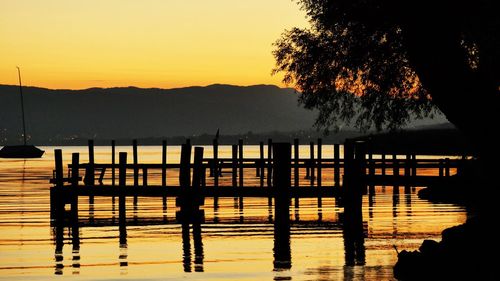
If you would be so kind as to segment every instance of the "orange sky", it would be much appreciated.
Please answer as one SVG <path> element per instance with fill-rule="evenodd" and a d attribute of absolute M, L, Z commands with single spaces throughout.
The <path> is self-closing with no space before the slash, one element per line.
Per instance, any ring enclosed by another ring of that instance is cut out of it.
<path fill-rule="evenodd" d="M 0 0 L 0 84 L 17 84 L 16 64 L 22 67 L 23 84 L 54 88 L 76 88 L 122 86 L 157 87 L 165 88 L 222 83 L 242 85 L 261 84 L 272 84 L 281 85 L 281 77 L 269 75 L 275 63 L 271 53 L 273 43 L 286 28 L 306 25 L 305 14 L 293 0 L 94 0 L 79 1 L 73 0 Z"/>

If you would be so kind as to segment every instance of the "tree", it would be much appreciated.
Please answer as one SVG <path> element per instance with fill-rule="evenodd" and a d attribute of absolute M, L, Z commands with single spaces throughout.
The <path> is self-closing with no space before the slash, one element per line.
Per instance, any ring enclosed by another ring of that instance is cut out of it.
<path fill-rule="evenodd" d="M 408 258 L 400 257 L 399 268 L 407 268 L 408 272 L 398 272 L 403 277 L 413 280 L 435 279 L 465 280 L 469 277 L 484 280 L 494 280 L 496 259 L 484 258 L 498 253 L 500 249 L 492 228 L 498 214 L 497 201 L 500 194 L 499 182 L 496 177 L 500 152 L 496 135 L 500 118 L 500 19 L 495 0 L 469 0 L 463 1 L 441 0 L 300 0 L 301 7 L 306 11 L 312 27 L 305 29 L 295 28 L 286 32 L 276 43 L 274 54 L 277 64 L 275 72 L 285 72 L 284 81 L 295 85 L 302 92 L 301 101 L 306 107 L 319 109 L 318 125 L 327 127 L 354 118 L 361 128 L 374 125 L 379 129 L 384 127 L 395 128 L 407 122 L 412 114 L 418 117 L 430 114 L 434 105 L 475 144 L 480 166 L 479 181 L 466 182 L 468 198 L 476 195 L 480 200 L 477 206 L 481 213 L 476 220 L 443 232 L 443 242 L 425 246 L 422 253 L 407 253 Z M 440 275 L 433 275 L 432 271 L 439 271 Z"/>
<path fill-rule="evenodd" d="M 354 118 L 358 127 L 365 128 L 373 125 L 378 129 L 388 128 L 393 129 L 405 124 L 413 115 L 418 118 L 432 114 L 434 105 L 440 109 L 449 120 L 478 143 L 483 143 L 493 136 L 494 127 L 490 124 L 499 120 L 498 116 L 500 76 L 500 19 L 497 15 L 494 0 L 465 1 L 397 0 L 302 0 L 298 1 L 309 17 L 311 27 L 306 29 L 295 28 L 285 32 L 275 44 L 274 54 L 277 65 L 273 72 L 284 72 L 284 83 L 294 83 L 302 93 L 300 101 L 308 108 L 319 108 L 318 125 L 328 127 Z"/>

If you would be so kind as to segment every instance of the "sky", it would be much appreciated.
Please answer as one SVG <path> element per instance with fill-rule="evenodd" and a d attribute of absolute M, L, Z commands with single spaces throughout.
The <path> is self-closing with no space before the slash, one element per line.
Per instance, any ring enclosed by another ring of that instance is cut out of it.
<path fill-rule="evenodd" d="M 18 84 L 16 66 L 21 66 L 23 85 L 62 89 L 79 89 L 93 87 L 106 87 L 129 86 L 171 88 L 197 85 L 202 86 L 218 83 L 240 85 L 271 84 L 282 86 L 281 75 L 272 76 L 271 71 L 275 64 L 272 54 L 273 44 L 285 29 L 307 26 L 305 14 L 293 0 L 57 0 L 0 0 L 0 84 Z"/>

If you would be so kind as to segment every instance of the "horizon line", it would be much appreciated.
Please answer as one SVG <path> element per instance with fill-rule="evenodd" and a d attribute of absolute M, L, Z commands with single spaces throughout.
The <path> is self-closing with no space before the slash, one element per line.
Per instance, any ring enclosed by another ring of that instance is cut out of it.
<path fill-rule="evenodd" d="M 274 84 L 264 84 L 266 83 L 261 84 L 241 85 L 230 84 L 222 83 L 212 83 L 214 84 L 200 85 L 196 85 L 180 87 L 165 88 L 157 87 L 140 87 L 131 85 L 127 86 L 98 87 L 74 88 L 50 88 L 38 86 L 30 85 L 24 85 L 21 87 L 28 88 L 26 87 L 45 89 L 49 90 L 64 91 L 64 90 L 71 91 L 82 91 L 96 89 L 123 89 L 132 88 L 150 90 L 173 90 L 191 88 L 206 88 L 216 86 L 222 86 L 237 87 L 246 88 L 260 86 L 270 86 L 275 87 L 281 89 L 290 89 L 297 90 L 293 87 L 282 87 L 278 85 Z M 6 84 L 0 83 L 0 86 L 8 86 L 19 87 L 19 85 L 10 84 Z"/>

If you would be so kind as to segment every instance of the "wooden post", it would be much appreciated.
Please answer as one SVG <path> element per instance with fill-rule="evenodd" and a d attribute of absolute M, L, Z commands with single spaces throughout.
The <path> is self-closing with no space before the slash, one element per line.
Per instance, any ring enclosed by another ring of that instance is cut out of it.
<path fill-rule="evenodd" d="M 200 188 L 202 185 L 202 180 L 204 171 L 203 166 L 203 158 L 204 148 L 202 147 L 195 147 L 194 152 L 193 176 L 192 185 L 193 188 Z"/>
<path fill-rule="evenodd" d="M 148 184 L 148 170 L 145 166 L 143 169 L 143 185 L 145 188 Z"/>
<path fill-rule="evenodd" d="M 167 144 L 166 140 L 163 140 L 162 143 L 162 176 L 161 174 L 162 180 L 162 185 L 164 188 L 167 184 L 167 177 L 166 172 L 167 166 L 166 168 L 167 162 Z"/>
<path fill-rule="evenodd" d="M 386 157 L 385 153 L 382 153 L 381 156 L 381 175 L 384 176 L 386 175 Z"/>
<path fill-rule="evenodd" d="M 350 139 L 344 143 L 345 175 L 345 181 L 347 180 L 344 185 L 345 205 L 345 212 L 346 216 L 350 216 L 352 218 L 361 216 L 361 211 L 363 190 L 366 189 L 366 182 L 365 178 L 366 172 L 366 144 L 363 142 L 357 142 L 353 143 Z"/>
<path fill-rule="evenodd" d="M 119 155 L 119 221 L 120 225 L 124 225 L 126 222 L 126 196 L 125 194 L 126 186 L 127 154 L 126 152 L 120 152 Z"/>
<path fill-rule="evenodd" d="M 138 165 L 138 155 L 137 140 L 133 140 L 133 156 L 134 174 L 134 186 L 138 186 L 139 184 L 139 169 L 137 165 Z"/>
<path fill-rule="evenodd" d="M 374 187 L 373 181 L 375 173 L 375 162 L 373 158 L 373 153 L 370 149 L 370 151 L 368 151 L 368 161 L 369 169 L 368 167 L 371 183 L 368 184 L 369 188 L 369 195 L 371 196 L 375 195 L 375 185 Z"/>
<path fill-rule="evenodd" d="M 417 175 L 417 162 L 416 155 L 414 154 L 412 154 L 411 169 L 412 167 L 412 177 L 416 177 Z"/>
<path fill-rule="evenodd" d="M 264 173 L 265 167 L 264 162 L 265 164 L 264 155 L 264 144 L 261 140 L 261 142 L 259 142 L 260 156 L 260 186 L 263 187 L 264 185 Z"/>
<path fill-rule="evenodd" d="M 297 187 L 299 186 L 299 139 L 295 138 L 294 141 L 294 186 Z"/>
<path fill-rule="evenodd" d="M 267 164 L 267 185 L 268 187 L 272 186 L 272 170 L 273 172 L 272 163 L 272 139 L 268 139 L 267 156 L 268 160 Z"/>
<path fill-rule="evenodd" d="M 310 173 L 309 172 L 310 178 L 309 176 L 311 186 L 314 186 L 315 172 L 314 168 L 315 164 L 314 155 L 314 142 L 310 142 L 310 159 L 308 167 L 309 167 Z"/>
<path fill-rule="evenodd" d="M 238 156 L 239 174 L 239 186 L 242 187 L 244 186 L 244 179 L 243 158 L 243 141 L 244 140 L 240 139 L 238 141 Z"/>
<path fill-rule="evenodd" d="M 86 177 L 87 181 L 86 183 L 87 185 L 94 186 L 95 180 L 95 171 L 94 166 L 95 162 L 94 155 L 94 141 L 92 140 L 88 140 L 88 147 L 89 159 L 88 168 L 86 173 Z"/>
<path fill-rule="evenodd" d="M 115 179 L 116 177 L 115 172 L 116 158 L 115 160 L 116 153 L 115 148 L 116 144 L 115 140 L 112 140 L 111 143 L 111 150 L 112 165 L 111 172 L 112 182 L 112 186 L 115 186 Z"/>
<path fill-rule="evenodd" d="M 404 178 L 406 183 L 405 184 L 405 194 L 410 194 L 411 192 L 411 188 L 409 183 L 411 176 L 411 162 L 412 162 L 410 154 L 406 154 L 405 172 L 405 176 Z"/>
<path fill-rule="evenodd" d="M 58 187 L 62 187 L 63 185 L 63 169 L 62 150 L 60 149 L 56 149 L 54 150 L 55 168 L 55 186 Z"/>
<path fill-rule="evenodd" d="M 410 177 L 411 173 L 411 156 L 410 154 L 406 154 L 405 171 L 405 177 L 408 178 Z"/>
<path fill-rule="evenodd" d="M 399 162 L 397 158 L 397 155 L 395 154 L 394 153 L 392 157 L 393 159 L 393 175 L 396 177 L 400 176 L 399 175 Z"/>
<path fill-rule="evenodd" d="M 366 144 L 363 142 L 356 142 L 354 145 L 354 159 L 352 163 L 352 167 L 353 171 L 352 176 L 354 177 L 350 180 L 350 184 L 351 184 L 347 190 L 348 195 L 347 196 L 348 200 L 346 203 L 346 209 L 349 204 L 353 204 L 348 208 L 352 207 L 354 212 L 361 213 L 362 199 L 363 190 L 366 190 L 366 182 L 365 178 L 366 174 Z"/>
<path fill-rule="evenodd" d="M 78 193 L 77 191 L 79 179 L 79 153 L 73 153 L 72 156 L 71 177 L 72 191 L 71 208 L 71 212 L 73 220 L 73 222 L 77 224 L 78 222 Z"/>
<path fill-rule="evenodd" d="M 445 158 L 445 177 L 450 177 L 450 160 L 449 158 Z"/>
<path fill-rule="evenodd" d="M 238 146 L 236 145 L 232 145 L 232 159 L 231 163 L 232 167 L 232 183 L 233 187 L 236 187 L 237 185 L 237 162 L 238 150 Z"/>
<path fill-rule="evenodd" d="M 334 144 L 334 179 L 335 187 L 339 188 L 340 186 L 340 144 Z"/>
<path fill-rule="evenodd" d="M 218 187 L 219 185 L 219 169 L 218 150 L 218 139 L 216 138 L 214 139 L 213 140 L 213 166 L 212 168 L 214 180 L 214 187 Z"/>
<path fill-rule="evenodd" d="M 191 178 L 190 180 L 191 172 L 190 168 L 191 150 L 191 145 L 189 144 L 182 144 L 181 149 L 180 169 L 179 170 L 179 182 L 181 187 L 183 188 L 190 187 L 191 185 Z"/>
<path fill-rule="evenodd" d="M 275 143 L 273 147 L 274 171 L 273 176 L 273 191 L 275 195 L 275 218 L 276 216 L 274 227 L 274 251 L 275 255 L 274 264 L 275 268 L 291 268 L 290 233 L 290 222 L 289 211 L 290 195 L 291 173 L 291 147 L 290 143 Z"/>
<path fill-rule="evenodd" d="M 350 140 L 346 140 L 344 144 L 344 169 L 343 184 L 342 186 L 343 196 L 346 197 L 346 190 L 347 186 L 351 185 L 351 182 L 350 182 L 353 178 L 353 172 L 354 150 L 354 143 Z"/>
<path fill-rule="evenodd" d="M 320 187 L 321 187 L 322 183 L 322 139 L 320 138 L 318 138 L 317 143 L 317 166 L 318 164 L 317 171 L 317 186 Z"/>
<path fill-rule="evenodd" d="M 444 163 L 443 159 L 439 159 L 439 177 L 442 178 L 443 178 L 444 174 Z"/>
<path fill-rule="evenodd" d="M 393 154 L 393 177 L 395 182 L 397 182 L 399 177 L 399 161 L 396 154 Z M 396 183 L 393 187 L 393 194 L 399 194 L 399 187 Z"/>
<path fill-rule="evenodd" d="M 375 160 L 373 159 L 373 155 L 372 151 L 369 151 L 368 154 L 369 171 L 369 175 L 372 176 L 376 175 L 375 174 Z"/>
<path fill-rule="evenodd" d="M 50 193 L 50 200 L 51 218 L 57 223 L 61 223 L 63 219 L 64 211 L 64 205 L 65 207 L 64 199 L 61 192 L 64 183 L 63 180 L 63 170 L 62 149 L 55 149 L 54 152 L 55 169 L 54 178 L 54 188 L 51 188 Z"/>
<path fill-rule="evenodd" d="M 344 227 L 343 225 L 344 238 L 345 256 L 347 265 L 354 265 L 355 261 L 359 264 L 363 264 L 365 255 L 364 250 L 364 236 L 362 214 L 362 194 L 364 189 L 366 189 L 366 181 L 364 180 L 366 172 L 366 162 L 365 157 L 366 151 L 365 144 L 361 142 L 352 143 L 352 141 L 346 141 L 344 145 L 345 164 L 347 177 L 347 183 L 344 183 L 345 204 L 344 211 Z"/>

